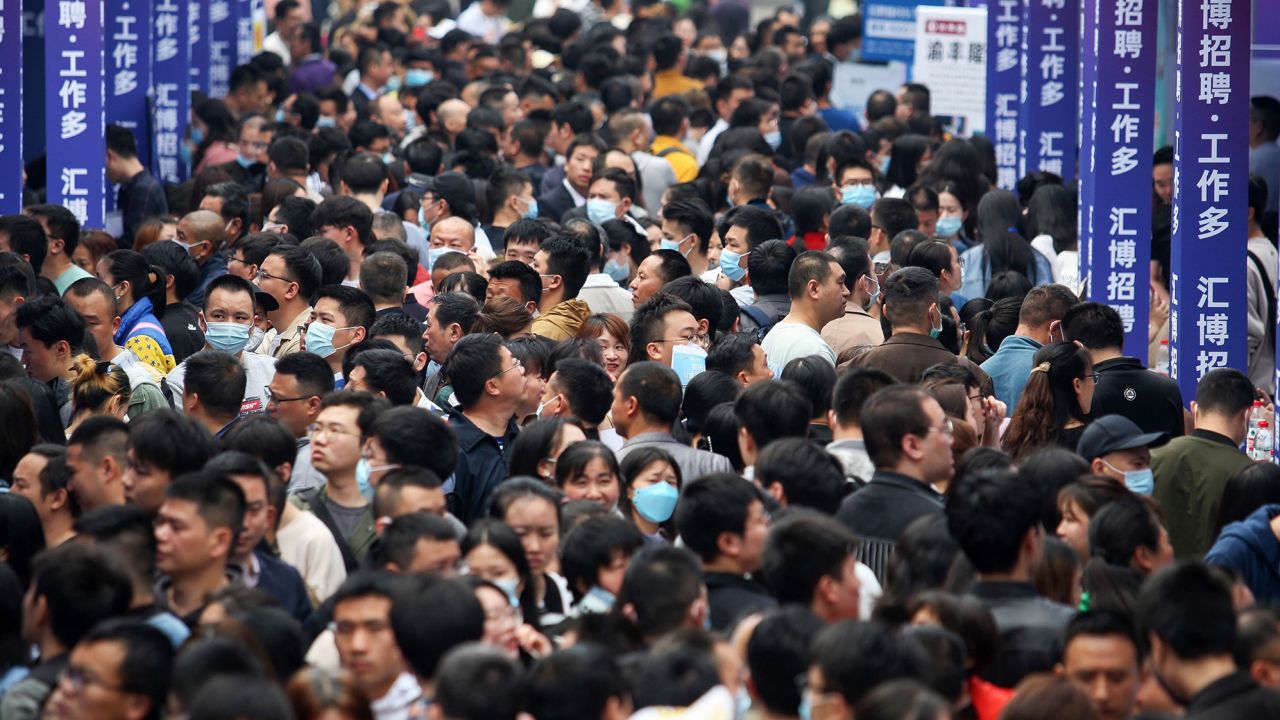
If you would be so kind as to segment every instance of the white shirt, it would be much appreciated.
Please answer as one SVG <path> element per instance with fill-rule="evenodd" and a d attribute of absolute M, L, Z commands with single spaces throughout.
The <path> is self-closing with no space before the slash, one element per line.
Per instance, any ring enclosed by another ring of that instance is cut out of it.
<path fill-rule="evenodd" d="M 827 361 L 834 367 L 837 359 L 834 350 L 822 338 L 819 332 L 806 325 L 789 322 L 777 322 L 769 332 L 762 343 L 762 348 L 766 355 L 768 365 L 777 377 L 792 359 L 812 356 L 818 356 Z"/>
<path fill-rule="evenodd" d="M 728 129 L 728 122 L 722 119 L 718 118 L 715 124 L 706 132 L 701 140 L 697 153 L 698 166 L 701 167 L 705 165 L 709 159 L 709 155 L 715 143 L 716 138 L 723 132 Z"/>
<path fill-rule="evenodd" d="M 631 292 L 622 287 L 608 275 L 603 273 L 593 273 L 588 276 L 577 297 L 587 303 L 592 313 L 614 313 L 629 322 L 634 313 L 634 306 Z"/>
<path fill-rule="evenodd" d="M 563 186 L 567 189 L 573 200 L 576 207 L 580 207 L 586 204 L 586 197 L 576 191 L 566 178 L 562 182 Z"/>
<path fill-rule="evenodd" d="M 313 604 L 317 606 L 334 593 L 346 578 L 347 574 L 340 549 L 330 530 L 313 513 L 302 511 L 286 525 L 282 525 L 277 531 L 277 542 L 282 560 L 297 569 L 306 585 Z"/>
<path fill-rule="evenodd" d="M 245 351 L 240 355 L 240 362 L 246 373 L 247 379 L 241 410 L 241 416 L 252 413 L 265 412 L 266 408 L 265 388 L 271 383 L 275 373 L 275 358 L 268 355 Z M 175 399 L 181 398 L 184 392 L 185 368 L 185 360 L 167 375 L 166 380 L 174 392 Z M 182 405 L 179 401 L 177 410 L 182 411 Z"/>
<path fill-rule="evenodd" d="M 484 14 L 479 2 L 474 2 L 459 14 L 457 18 L 457 27 L 490 44 L 497 44 L 506 33 L 506 24 L 501 16 L 491 17 Z"/>

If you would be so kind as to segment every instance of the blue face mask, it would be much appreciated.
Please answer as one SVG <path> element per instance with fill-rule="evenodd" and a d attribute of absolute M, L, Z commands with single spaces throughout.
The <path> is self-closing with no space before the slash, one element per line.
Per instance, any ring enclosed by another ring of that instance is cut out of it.
<path fill-rule="evenodd" d="M 746 275 L 746 269 L 740 266 L 739 264 L 744 255 L 725 248 L 721 252 L 719 260 L 719 266 L 722 273 L 735 282 L 740 282 Z"/>
<path fill-rule="evenodd" d="M 410 68 L 406 71 L 404 84 L 411 88 L 422 87 L 432 82 L 434 78 L 433 72 L 428 70 L 417 68 Z"/>
<path fill-rule="evenodd" d="M 384 92 L 397 92 L 401 86 L 401 81 L 400 77 L 396 75 L 392 75 L 388 80 L 384 87 L 382 88 Z"/>
<path fill-rule="evenodd" d="M 393 152 L 389 150 L 381 156 L 384 163 L 389 165 L 396 162 L 396 158 Z"/>
<path fill-rule="evenodd" d="M 887 174 L 890 164 L 890 157 L 885 155 L 880 161 L 879 167 L 881 175 Z"/>
<path fill-rule="evenodd" d="M 305 336 L 306 350 L 323 358 L 329 357 L 339 349 L 333 345 L 333 338 L 339 329 L 319 322 L 313 322 L 308 326 Z"/>
<path fill-rule="evenodd" d="M 736 694 L 735 701 L 735 716 L 736 720 L 744 720 L 751 709 L 752 705 L 751 697 L 744 686 L 740 685 Z"/>
<path fill-rule="evenodd" d="M 612 608 L 616 598 L 614 594 L 596 584 L 588 591 L 587 595 L 594 599 L 596 603 L 601 605 L 606 608 Z"/>
<path fill-rule="evenodd" d="M 237 154 L 236 161 L 238 165 L 244 169 L 247 169 L 254 164 L 255 161 L 251 158 L 248 158 L 241 154 Z"/>
<path fill-rule="evenodd" d="M 197 145 L 197 146 L 203 142 L 204 137 L 204 133 L 202 129 L 193 125 L 190 128 L 190 137 L 193 143 Z"/>
<path fill-rule="evenodd" d="M 958 233 L 962 225 L 962 221 L 959 215 L 942 216 L 937 220 L 935 231 L 936 236 L 941 237 L 953 237 Z"/>
<path fill-rule="evenodd" d="M 1104 464 L 1112 470 L 1123 474 L 1125 486 L 1131 491 L 1136 494 L 1143 495 L 1152 495 L 1154 488 L 1154 480 L 1153 471 L 1149 468 L 1137 470 L 1121 471 L 1108 462 L 1104 460 Z"/>
<path fill-rule="evenodd" d="M 538 218 L 538 206 L 536 198 L 528 202 L 528 207 L 522 215 L 522 218 L 532 220 Z"/>
<path fill-rule="evenodd" d="M 616 282 L 620 283 L 624 283 L 628 280 L 630 273 L 629 268 L 625 265 L 611 259 L 607 261 L 603 269 L 604 273 L 606 274 Z"/>
<path fill-rule="evenodd" d="M 609 220 L 616 219 L 617 204 L 600 198 L 587 199 L 586 210 L 588 219 L 593 223 L 599 225 Z"/>
<path fill-rule="evenodd" d="M 876 192 L 873 186 L 867 185 L 856 185 L 842 188 L 842 204 L 852 204 L 864 209 L 869 209 L 876 199 Z"/>
<path fill-rule="evenodd" d="M 374 489 L 371 482 L 371 464 L 368 459 L 361 457 L 358 461 L 355 470 L 355 474 L 359 490 L 364 498 L 371 500 L 374 495 Z"/>
<path fill-rule="evenodd" d="M 179 160 L 186 166 L 190 166 L 192 162 L 192 152 L 190 146 L 186 143 L 180 143 L 178 149 Z"/>
<path fill-rule="evenodd" d="M 642 517 L 650 522 L 663 523 L 670 519 L 676 506 L 679 496 L 679 492 L 672 484 L 665 482 L 659 482 L 639 489 L 635 493 L 632 500 L 633 506 Z"/>
<path fill-rule="evenodd" d="M 323 128 L 336 127 L 336 119 L 331 117 L 323 116 L 319 116 L 316 122 L 316 129 Z"/>
<path fill-rule="evenodd" d="M 765 134 L 764 139 L 773 150 L 777 150 L 782 144 L 782 136 L 780 130 L 776 130 Z"/>
<path fill-rule="evenodd" d="M 278 108 L 275 114 L 275 122 L 280 123 L 286 122 L 285 121 L 286 114 L 283 108 Z"/>
<path fill-rule="evenodd" d="M 449 253 L 458 252 L 457 250 L 445 247 L 446 248 L 433 248 L 429 249 L 429 264 L 428 271 L 433 270 L 435 263 L 444 255 Z"/>
<path fill-rule="evenodd" d="M 234 355 L 239 353 L 248 345 L 250 338 L 250 326 L 231 322 L 208 322 L 205 334 L 206 341 L 216 349 Z"/>
<path fill-rule="evenodd" d="M 514 606 L 519 606 L 519 597 L 518 593 L 519 579 L 496 579 L 491 581 L 500 588 L 507 596 L 510 603 Z"/>
<path fill-rule="evenodd" d="M 812 700 L 807 692 L 802 695 L 801 703 L 798 707 L 798 715 L 801 720 L 812 720 Z"/>

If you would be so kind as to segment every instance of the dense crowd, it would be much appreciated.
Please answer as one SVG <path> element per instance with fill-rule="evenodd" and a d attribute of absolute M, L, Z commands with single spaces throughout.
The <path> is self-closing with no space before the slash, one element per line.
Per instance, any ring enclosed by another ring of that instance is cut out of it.
<path fill-rule="evenodd" d="M 1255 97 L 1251 120 L 1249 368 L 1210 371 L 1188 399 L 1167 375 L 1171 151 L 1154 154 L 1151 307 L 1144 358 L 1124 355 L 1126 319 L 1091 297 L 1080 273 L 1075 182 L 1039 171 L 998 190 L 991 142 L 950 136 L 921 84 L 874 91 L 859 110 L 832 105 L 833 80 L 860 58 L 862 19 L 718 2 L 476 0 L 458 11 L 444 0 L 311 3 L 277 0 L 264 52 L 233 71 L 226 97 L 195 97 L 183 149 L 191 180 L 163 186 L 140 161 L 136 133 L 109 125 L 104 144 L 123 231 L 83 228 L 69 209 L 44 202 L 34 173 L 24 211 L 0 223 L 0 706 L 2 719 L 615 720 L 631 718 L 877 720 L 1280 717 L 1280 468 L 1266 461 L 1274 370 L 1275 199 L 1280 183 L 1280 102 Z"/>

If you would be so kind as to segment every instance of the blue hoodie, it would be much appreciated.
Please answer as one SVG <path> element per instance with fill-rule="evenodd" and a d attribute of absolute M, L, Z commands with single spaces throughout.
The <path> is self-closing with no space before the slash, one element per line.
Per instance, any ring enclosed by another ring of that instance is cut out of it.
<path fill-rule="evenodd" d="M 1271 520 L 1280 514 L 1280 504 L 1263 505 L 1244 520 L 1231 523 L 1224 527 L 1218 538 L 1205 557 L 1206 563 L 1231 569 L 1237 573 L 1251 590 L 1260 606 L 1280 601 L 1280 542 L 1270 525 Z"/>

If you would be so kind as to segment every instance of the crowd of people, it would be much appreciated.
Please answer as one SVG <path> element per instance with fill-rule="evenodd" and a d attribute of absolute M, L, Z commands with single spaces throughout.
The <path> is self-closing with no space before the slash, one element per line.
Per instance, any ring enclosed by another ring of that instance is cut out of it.
<path fill-rule="evenodd" d="M 184 146 L 192 179 L 162 186 L 138 158 L 143 136 L 109 125 L 105 151 L 124 231 L 118 238 L 33 195 L 23 212 L 0 220 L 0 554 L 0 716 L 5 719 L 620 720 L 627 718 L 878 720 L 1280 717 L 1280 469 L 1241 451 L 1251 428 L 1271 410 L 1274 346 L 1275 196 L 1264 160 L 1280 129 L 1280 104 L 1254 99 L 1259 174 L 1250 179 L 1250 367 L 1209 372 L 1189 399 L 1156 367 L 1168 333 L 1170 152 L 1154 156 L 1150 353 L 1125 356 L 1125 320 L 1091 296 L 1080 275 L 1074 182 L 1039 171 L 998 190 L 991 142 L 950 136 L 921 84 L 875 91 L 858 112 L 830 102 L 836 69 L 859 59 L 861 17 L 803 17 L 788 3 L 752 25 L 747 3 L 477 0 L 459 9 L 442 0 L 323 3 L 277 0 L 264 52 L 233 71 L 226 97 L 196 97 Z"/>

